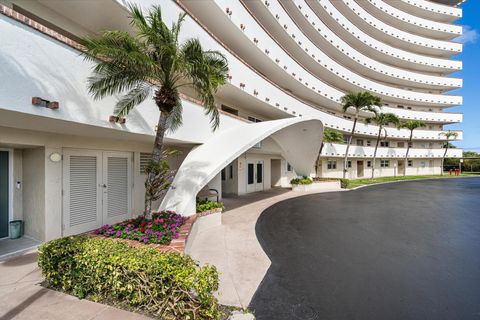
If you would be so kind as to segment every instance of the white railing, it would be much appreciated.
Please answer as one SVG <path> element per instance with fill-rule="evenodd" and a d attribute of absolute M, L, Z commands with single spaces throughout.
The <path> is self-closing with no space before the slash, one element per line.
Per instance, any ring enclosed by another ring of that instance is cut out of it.
<path fill-rule="evenodd" d="M 377 10 L 379 10 L 385 14 L 387 19 L 393 18 L 405 24 L 413 26 L 411 27 L 418 32 L 422 32 L 428 36 L 430 33 L 424 31 L 424 29 L 437 32 L 439 34 L 443 34 L 446 36 L 458 36 L 462 34 L 462 28 L 460 25 L 456 25 L 448 23 L 444 23 L 418 17 L 398 9 L 392 6 L 385 1 L 381 0 L 362 0 L 357 2 L 361 5 L 368 5 L 367 2 L 374 6 Z"/>
<path fill-rule="evenodd" d="M 331 4 L 329 0 L 307 1 L 304 0 L 305 5 L 310 5 L 313 10 L 320 18 L 325 15 L 329 15 L 337 22 L 336 27 L 341 28 L 356 41 L 359 41 L 373 50 L 378 54 L 383 54 L 394 60 L 400 60 L 409 63 L 418 64 L 431 67 L 448 69 L 453 71 L 462 69 L 462 62 L 458 61 L 435 57 L 429 57 L 412 52 L 404 50 L 391 46 L 372 37 L 352 23 Z"/>
<path fill-rule="evenodd" d="M 442 158 L 446 149 L 426 149 L 410 148 L 409 153 L 409 158 Z M 326 157 L 344 157 L 346 150 L 346 144 L 339 144 L 325 143 L 321 156 Z M 405 158 L 407 148 L 391 148 L 379 147 L 377 151 L 377 158 Z M 350 147 L 348 156 L 351 157 L 369 158 L 373 157 L 375 148 L 363 146 L 351 145 Z M 463 149 L 452 149 L 447 150 L 447 157 L 451 157 L 458 158 L 463 156 Z"/>
<path fill-rule="evenodd" d="M 341 98 L 345 92 L 336 89 L 323 82 L 302 67 L 285 52 L 264 30 L 241 4 L 235 1 L 223 0 L 216 0 L 215 2 L 222 10 L 225 16 L 229 17 L 233 24 L 246 35 L 248 39 L 258 47 L 261 55 L 265 56 L 264 52 L 268 52 L 267 56 L 286 72 L 297 80 L 309 87 L 315 87 L 317 92 L 322 91 L 335 102 L 339 103 Z M 427 105 L 435 104 L 444 106 L 451 105 L 457 105 L 462 103 L 462 97 L 458 96 L 434 94 L 410 91 L 396 88 L 376 83 L 351 72 L 331 59 L 321 51 L 317 51 L 318 56 L 317 59 L 322 59 L 323 65 L 329 72 L 350 82 L 358 88 L 356 89 L 371 91 L 380 96 L 384 96 L 386 100 L 413 102 L 416 104 Z M 310 49 L 315 50 L 315 45 Z M 226 12 L 232 12 L 232 15 Z"/>
<path fill-rule="evenodd" d="M 458 88 L 462 86 L 462 79 L 429 75 L 399 68 L 379 62 L 366 56 L 354 48 L 344 41 L 328 28 L 314 13 L 311 9 L 307 6 L 301 11 L 302 15 L 310 25 L 311 28 L 316 28 L 315 36 L 321 36 L 322 46 L 325 43 L 335 49 L 341 57 L 335 61 L 329 58 L 324 58 L 325 54 L 320 50 L 321 46 L 317 43 L 313 43 L 310 37 L 307 37 L 305 30 L 300 30 L 297 25 L 298 21 L 294 22 L 286 9 L 277 0 L 273 0 L 268 2 L 267 8 L 283 27 L 288 34 L 304 51 L 308 49 L 308 54 L 313 57 L 322 68 L 327 65 L 327 73 L 331 71 L 328 68 L 332 65 L 335 72 L 331 72 L 338 77 L 345 79 L 350 83 L 353 81 L 360 81 L 369 86 L 372 82 L 362 77 L 337 63 L 345 59 L 352 61 L 360 67 L 368 69 L 383 76 L 384 81 L 400 81 L 408 83 L 413 86 L 418 86 L 431 87 L 440 86 L 443 88 Z M 299 0 L 292 0 L 293 4 L 298 8 Z M 288 2 L 284 6 L 291 6 Z"/>
<path fill-rule="evenodd" d="M 451 6 L 438 3 L 432 1 L 420 0 L 399 0 L 399 2 L 406 4 L 415 8 L 418 13 L 425 11 L 424 15 L 431 16 L 434 14 L 445 16 L 446 19 L 452 17 L 455 19 L 462 18 L 462 9 L 458 7 Z M 398 1 L 392 1 L 393 4 Z"/>
<path fill-rule="evenodd" d="M 348 7 L 349 11 L 345 13 L 356 16 L 361 20 L 365 22 L 374 29 L 388 37 L 393 37 L 397 41 L 404 42 L 413 48 L 422 48 L 420 47 L 431 49 L 440 54 L 445 52 L 458 53 L 462 52 L 462 44 L 449 41 L 446 41 L 428 38 L 413 34 L 393 27 L 385 23 L 371 15 L 360 6 L 353 0 L 341 0 L 345 6 L 342 7 L 344 8 Z M 335 2 L 335 4 L 340 4 L 340 2 Z"/>

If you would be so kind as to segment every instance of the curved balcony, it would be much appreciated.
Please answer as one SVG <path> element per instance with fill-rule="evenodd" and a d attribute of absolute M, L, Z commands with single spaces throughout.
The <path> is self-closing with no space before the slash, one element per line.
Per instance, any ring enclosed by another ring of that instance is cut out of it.
<path fill-rule="evenodd" d="M 364 76 L 381 82 L 387 85 L 395 87 L 399 85 L 427 89 L 446 90 L 462 87 L 462 79 L 429 75 L 399 68 L 376 61 L 358 51 L 340 38 L 323 23 L 308 6 L 302 7 L 299 0 L 294 0 L 280 3 L 274 0 L 266 5 L 262 2 L 244 1 L 244 4 L 257 14 L 267 20 L 270 11 L 270 20 L 276 20 L 283 27 L 285 35 L 277 38 L 280 42 L 281 38 L 292 38 L 295 43 L 310 54 L 310 59 L 319 57 L 319 48 L 321 48 L 321 54 L 326 53 L 335 61 L 341 61 L 342 68 L 348 70 L 341 72 L 347 75 L 357 72 Z M 316 63 L 322 64 L 321 60 L 317 58 Z M 270 26 L 273 22 L 267 22 Z"/>
<path fill-rule="evenodd" d="M 399 9 L 414 15 L 428 19 L 444 22 L 452 22 L 462 17 L 462 9 L 458 7 L 450 6 L 430 1 L 422 0 L 400 0 L 398 1 L 390 1 L 391 5 L 396 7 Z"/>
<path fill-rule="evenodd" d="M 376 37 L 378 40 L 387 42 L 394 46 L 422 54 L 443 57 L 449 57 L 462 51 L 462 44 L 448 41 L 438 40 L 428 38 L 409 33 L 394 27 L 381 21 L 362 8 L 355 0 L 342 0 L 340 1 L 333 1 L 333 4 L 349 19 L 365 30 L 370 34 Z"/>
<path fill-rule="evenodd" d="M 202 20 L 236 52 L 243 52 L 241 56 L 253 64 L 257 64 L 256 68 L 272 77 L 275 71 L 267 70 L 267 62 L 263 63 L 261 58 L 268 58 L 270 64 L 276 64 L 277 73 L 281 71 L 286 75 L 309 88 L 311 92 L 304 95 L 295 90 L 302 98 L 317 102 L 319 96 L 326 96 L 333 102 L 338 104 L 344 92 L 328 85 L 318 76 L 314 75 L 290 55 L 262 28 L 252 16 L 240 3 L 220 0 L 214 2 L 205 10 L 206 3 L 202 3 L 201 7 L 197 5 L 195 13 L 202 15 Z M 322 51 L 318 51 L 317 61 L 323 59 L 322 68 L 334 77 L 343 79 L 342 83 L 337 81 L 336 86 L 342 85 L 347 90 L 369 90 L 380 96 L 386 101 L 392 101 L 402 103 L 413 103 L 417 105 L 439 106 L 443 107 L 461 104 L 461 97 L 455 96 L 425 93 L 395 88 L 379 84 L 351 72 L 328 57 Z M 226 19 L 222 24 L 223 28 L 219 29 L 216 25 L 221 11 Z M 294 88 L 292 82 L 286 78 L 282 86 Z M 315 60 L 306 52 L 310 49 L 305 47 L 303 54 L 309 56 L 310 62 L 315 64 Z M 251 42 L 249 48 L 238 39 L 246 38 Z M 227 28 L 228 20 L 235 27 L 232 31 Z M 216 20 L 207 17 L 215 14 Z M 275 78 L 280 85 L 280 78 Z M 253 55 L 251 50 L 257 51 Z"/>
<path fill-rule="evenodd" d="M 381 0 L 357 0 L 357 3 L 372 15 L 378 18 L 384 22 L 398 29 L 407 31 L 411 33 L 430 38 L 445 40 L 449 40 L 462 34 L 462 28 L 460 25 L 456 25 L 449 23 L 444 23 L 422 18 L 408 13 L 391 6 L 388 2 Z"/>
<path fill-rule="evenodd" d="M 461 61 L 458 61 L 434 57 L 429 57 L 405 50 L 400 49 L 378 40 L 366 33 L 351 22 L 342 14 L 328 1 L 321 0 L 315 1 L 307 1 L 303 0 L 302 8 L 308 6 L 314 11 L 318 18 L 333 30 L 343 39 L 354 47 L 377 60 L 403 68 L 427 72 L 446 73 L 461 70 L 462 66 Z"/>
<path fill-rule="evenodd" d="M 184 37 L 198 37 L 205 48 L 222 51 L 228 60 L 231 77 L 226 87 L 230 88 L 245 98 L 236 99 L 239 104 L 243 101 L 250 103 L 246 98 L 253 99 L 264 107 L 293 116 L 311 116 L 321 119 L 325 126 L 347 133 L 351 131 L 353 125 L 352 121 L 330 114 L 330 111 L 309 102 L 301 100 L 276 84 L 243 61 L 232 51 L 209 31 L 207 27 L 198 20 L 183 3 L 179 3 L 181 8 L 188 12 L 194 20 L 187 18 L 184 23 L 189 32 L 188 34 L 182 33 L 178 41 L 182 41 Z M 441 134 L 446 131 L 422 130 L 415 130 L 412 138 L 420 140 L 443 141 Z M 357 123 L 356 134 L 374 137 L 378 134 L 378 126 Z M 407 129 L 386 128 L 389 138 L 407 140 L 410 133 Z M 162 7 L 167 17 L 177 17 L 182 10 L 175 5 L 166 5 Z M 462 132 L 459 132 L 458 140 L 462 140 Z M 216 20 L 221 23 L 219 15 Z M 188 1 L 189 5 L 196 3 Z"/>
<path fill-rule="evenodd" d="M 420 111 L 405 109 L 383 106 L 382 108 L 382 112 L 395 113 L 399 118 L 407 120 L 420 120 L 429 123 L 441 123 L 445 124 L 452 123 L 459 123 L 463 121 L 463 114 L 459 113 L 441 112 L 434 112 Z"/>
<path fill-rule="evenodd" d="M 444 156 L 445 149 L 424 149 L 410 148 L 409 153 L 409 159 L 432 158 L 436 158 L 440 159 Z M 407 148 L 389 148 L 379 147 L 377 151 L 377 159 L 400 158 L 400 159 L 405 158 Z M 323 149 L 321 156 L 324 157 L 344 157 L 346 150 L 346 144 L 338 144 L 326 143 Z M 350 147 L 348 156 L 356 158 L 373 158 L 375 148 L 362 146 L 351 145 Z M 461 158 L 463 154 L 463 149 L 449 149 L 447 152 L 447 157 L 454 158 Z"/>

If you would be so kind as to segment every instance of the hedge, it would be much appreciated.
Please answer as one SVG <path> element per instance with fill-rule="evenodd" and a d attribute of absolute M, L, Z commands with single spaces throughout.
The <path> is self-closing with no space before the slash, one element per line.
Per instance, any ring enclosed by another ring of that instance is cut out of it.
<path fill-rule="evenodd" d="M 314 181 L 310 178 L 306 176 L 304 176 L 300 178 L 295 178 L 290 181 L 290 184 L 295 185 L 306 185 L 314 183 L 312 182 Z"/>
<path fill-rule="evenodd" d="M 190 257 L 177 253 L 162 253 L 153 248 L 133 248 L 124 243 L 112 240 L 85 236 L 72 236 L 44 243 L 39 249 L 39 266 L 48 284 L 53 287 L 81 298 L 87 298 L 94 301 L 111 303 L 135 309 L 167 319 L 220 319 L 221 313 L 217 300 L 213 294 L 218 288 L 218 272 L 214 266 L 200 266 Z"/>

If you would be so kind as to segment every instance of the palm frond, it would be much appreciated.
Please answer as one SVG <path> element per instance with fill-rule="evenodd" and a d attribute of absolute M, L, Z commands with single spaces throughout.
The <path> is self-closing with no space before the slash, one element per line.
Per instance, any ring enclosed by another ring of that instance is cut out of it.
<path fill-rule="evenodd" d="M 117 103 L 114 111 L 117 116 L 125 116 L 137 105 L 141 103 L 151 95 L 152 91 L 152 85 L 149 83 L 140 83 L 121 98 Z"/>

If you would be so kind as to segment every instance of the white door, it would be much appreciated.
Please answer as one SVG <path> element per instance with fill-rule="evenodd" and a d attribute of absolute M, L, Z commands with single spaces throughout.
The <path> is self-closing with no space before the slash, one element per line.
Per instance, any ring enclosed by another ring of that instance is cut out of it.
<path fill-rule="evenodd" d="M 126 219 L 130 216 L 131 204 L 131 153 L 105 152 L 103 156 L 103 224 L 112 224 Z"/>
<path fill-rule="evenodd" d="M 64 197 L 63 201 L 64 207 L 64 235 L 68 235 L 82 233 L 99 227 L 102 223 L 102 201 L 103 183 L 101 165 L 102 167 L 102 153 L 98 151 L 66 151 L 64 155 Z"/>
<path fill-rule="evenodd" d="M 262 191 L 264 190 L 264 165 L 263 161 L 247 161 L 247 188 L 246 192 L 249 193 L 249 192 Z"/>
<path fill-rule="evenodd" d="M 64 235 L 76 234 L 89 231 L 99 227 L 104 224 L 110 224 L 122 221 L 130 217 L 131 205 L 131 153 L 69 150 L 64 153 Z"/>

